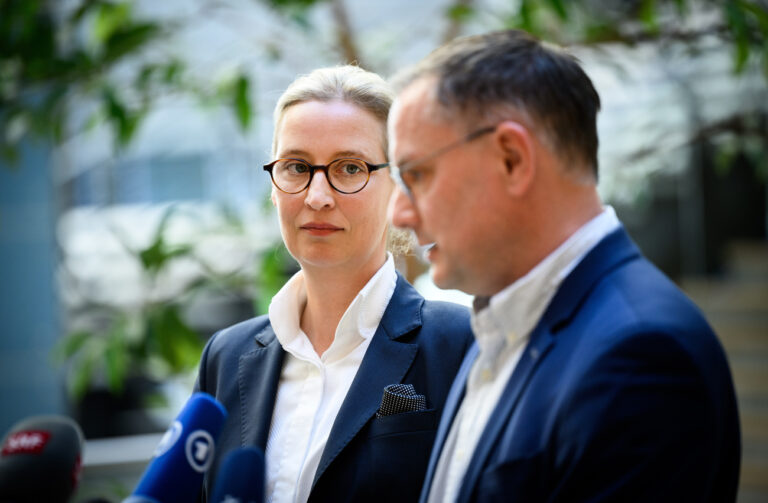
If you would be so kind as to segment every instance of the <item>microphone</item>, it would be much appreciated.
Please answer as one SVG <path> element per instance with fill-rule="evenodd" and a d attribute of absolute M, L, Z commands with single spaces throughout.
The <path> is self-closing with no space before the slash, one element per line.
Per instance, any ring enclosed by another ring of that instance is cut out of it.
<path fill-rule="evenodd" d="M 264 499 L 265 460 L 263 452 L 254 446 L 232 450 L 224 459 L 218 472 L 220 475 L 214 487 L 211 503 L 262 503 Z"/>
<path fill-rule="evenodd" d="M 154 452 L 154 456 L 141 478 L 134 492 L 122 503 L 187 503 L 196 501 L 201 489 L 203 477 L 213 461 L 215 453 L 215 442 L 221 432 L 227 413 L 222 404 L 206 393 L 198 392 L 192 396 L 164 435 Z"/>
<path fill-rule="evenodd" d="M 84 438 L 81 429 L 72 419 L 63 416 L 50 415 L 31 417 L 21 421 L 12 427 L 3 440 L 0 458 L 0 501 L 7 501 L 15 503 L 38 503 L 43 501 L 53 503 L 66 503 L 73 494 L 79 480 L 81 465 L 81 455 Z"/>

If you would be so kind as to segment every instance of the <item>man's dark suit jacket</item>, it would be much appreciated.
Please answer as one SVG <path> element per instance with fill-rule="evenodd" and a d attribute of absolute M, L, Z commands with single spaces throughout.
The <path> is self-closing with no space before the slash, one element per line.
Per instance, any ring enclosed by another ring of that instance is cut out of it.
<path fill-rule="evenodd" d="M 721 346 L 697 308 L 655 267 L 645 260 L 622 228 L 605 237 L 565 279 L 536 327 L 478 443 L 458 493 L 458 502 L 584 502 L 589 501 L 644 502 L 727 502 L 735 499 L 740 463 L 740 437 L 737 410 L 730 372 Z M 467 374 L 478 351 L 476 345 L 469 351 L 447 400 L 421 499 L 425 501 L 439 455 L 465 389 Z"/>
<path fill-rule="evenodd" d="M 333 425 L 315 476 L 309 501 L 359 502 L 364 501 L 416 501 L 421 488 L 437 426 L 448 391 L 472 340 L 468 309 L 454 304 L 426 301 L 398 274 L 396 288 Z M 204 485 L 204 500 L 210 496 L 219 463 L 228 451 L 244 446 L 256 446 L 265 450 L 285 353 L 277 339 L 267 317 L 261 316 L 226 329 L 214 335 L 203 351 L 196 388 L 212 395 L 226 407 L 229 415 L 217 444 L 214 462 Z M 384 387 L 396 383 L 411 383 L 418 394 L 426 396 L 427 410 L 376 418 L 375 414 L 380 405 Z"/>

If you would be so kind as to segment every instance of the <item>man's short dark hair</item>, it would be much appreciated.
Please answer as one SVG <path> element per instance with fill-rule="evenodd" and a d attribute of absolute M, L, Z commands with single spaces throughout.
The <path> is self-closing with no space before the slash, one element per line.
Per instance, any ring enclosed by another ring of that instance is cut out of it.
<path fill-rule="evenodd" d="M 587 165 L 596 179 L 598 142 L 596 119 L 600 106 L 600 99 L 592 83 L 575 57 L 560 49 L 544 45 L 537 39 L 524 31 L 509 30 L 480 35 L 458 38 L 439 48 L 414 67 L 395 77 L 394 84 L 400 89 L 421 78 L 432 76 L 437 78 L 436 99 L 450 113 L 458 112 L 462 119 L 469 121 L 502 115 L 505 106 L 512 107 L 531 119 L 536 127 L 549 139 L 562 157 L 575 156 L 574 160 Z"/>

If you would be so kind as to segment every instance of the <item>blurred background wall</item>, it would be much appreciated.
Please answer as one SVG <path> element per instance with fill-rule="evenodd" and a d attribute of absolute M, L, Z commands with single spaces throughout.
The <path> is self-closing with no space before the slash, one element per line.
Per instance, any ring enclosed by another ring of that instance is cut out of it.
<path fill-rule="evenodd" d="M 601 191 L 645 253 L 698 301 L 718 331 L 734 370 L 744 431 L 744 457 L 740 502 L 763 501 L 768 497 L 768 246 L 766 242 L 766 180 L 768 176 L 768 6 L 761 0 L 573 0 L 388 0 L 166 0 L 162 2 L 103 0 L 7 0 L 0 4 L 0 284 L 0 432 L 33 413 L 63 413 L 77 418 L 90 441 L 86 457 L 86 493 L 102 491 L 93 474 L 123 481 L 111 493 L 129 490 L 160 433 L 187 398 L 203 343 L 218 329 L 266 310 L 270 297 L 297 268 L 283 248 L 268 195 L 269 179 L 260 166 L 270 160 L 273 103 L 290 81 L 316 67 L 351 62 L 388 76 L 455 36 L 509 27 L 522 28 L 569 47 L 584 63 L 601 96 L 604 108 L 599 116 Z M 469 302 L 462 293 L 436 290 L 416 258 L 407 262 L 409 276 L 426 296 Z M 124 452 L 122 461 L 108 453 Z"/>

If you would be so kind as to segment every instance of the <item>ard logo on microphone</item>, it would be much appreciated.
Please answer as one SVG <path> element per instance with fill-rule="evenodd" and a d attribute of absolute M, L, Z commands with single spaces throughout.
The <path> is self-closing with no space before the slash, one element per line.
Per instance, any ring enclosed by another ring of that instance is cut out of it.
<path fill-rule="evenodd" d="M 198 430 L 191 433 L 187 439 L 185 449 L 186 458 L 192 468 L 197 472 L 204 473 L 210 466 L 213 460 L 214 452 L 214 441 L 212 437 L 207 431 L 202 430 Z"/>
<path fill-rule="evenodd" d="M 165 453 L 177 442 L 181 435 L 183 430 L 182 424 L 177 419 L 165 433 L 160 442 L 157 446 L 154 452 L 154 457 L 159 457 Z"/>

